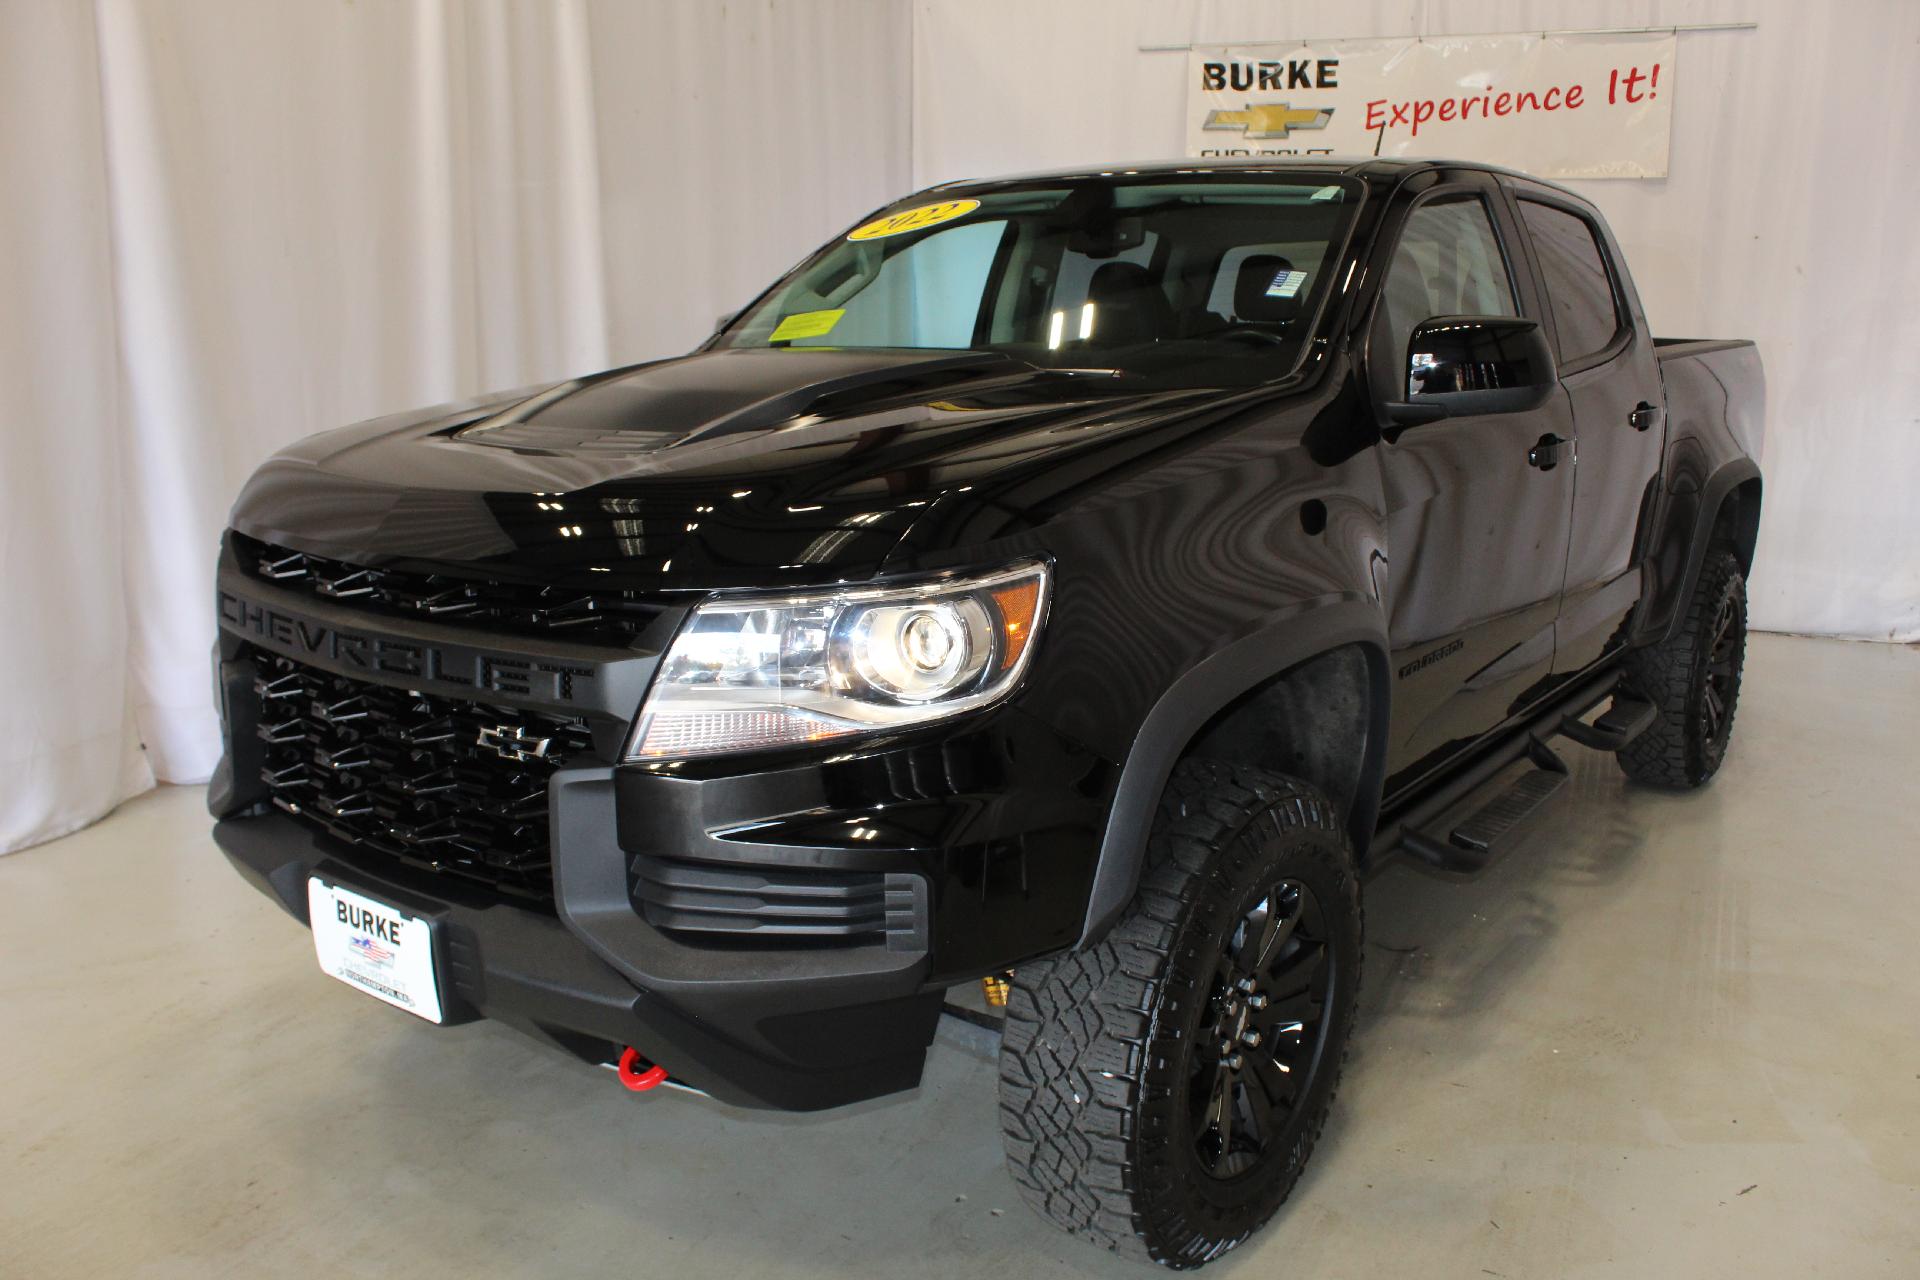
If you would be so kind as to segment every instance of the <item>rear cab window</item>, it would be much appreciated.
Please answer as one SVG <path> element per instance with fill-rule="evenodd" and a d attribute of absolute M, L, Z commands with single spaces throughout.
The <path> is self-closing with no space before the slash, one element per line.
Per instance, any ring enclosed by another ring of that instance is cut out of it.
<path fill-rule="evenodd" d="M 1554 325 L 1556 355 L 1563 369 L 1589 363 L 1613 346 L 1627 326 L 1597 228 L 1586 218 L 1565 208 L 1521 195 L 1517 202 L 1534 247 Z"/>

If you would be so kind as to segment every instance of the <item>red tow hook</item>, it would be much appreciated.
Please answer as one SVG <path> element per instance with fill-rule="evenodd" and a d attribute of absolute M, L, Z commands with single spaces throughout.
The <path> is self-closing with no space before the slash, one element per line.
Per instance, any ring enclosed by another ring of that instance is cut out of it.
<path fill-rule="evenodd" d="M 669 1074 L 663 1066 L 651 1065 L 644 1070 L 636 1071 L 636 1065 L 644 1060 L 634 1047 L 626 1047 L 617 1064 L 617 1072 L 620 1082 L 629 1090 L 639 1092 L 652 1090 L 667 1080 Z"/>

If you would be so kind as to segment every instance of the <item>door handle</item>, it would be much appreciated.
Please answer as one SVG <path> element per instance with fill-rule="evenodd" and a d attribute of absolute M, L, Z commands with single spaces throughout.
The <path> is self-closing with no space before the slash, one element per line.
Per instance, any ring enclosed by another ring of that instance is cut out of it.
<path fill-rule="evenodd" d="M 1629 423 L 1635 430 L 1645 432 L 1659 423 L 1663 415 L 1662 410 L 1648 402 L 1643 400 L 1630 412 Z"/>
<path fill-rule="evenodd" d="M 1528 450 L 1527 459 L 1529 465 L 1544 471 L 1552 470 L 1560 459 L 1560 447 L 1571 442 L 1552 433 L 1548 433 L 1541 436 L 1537 442 Z"/>

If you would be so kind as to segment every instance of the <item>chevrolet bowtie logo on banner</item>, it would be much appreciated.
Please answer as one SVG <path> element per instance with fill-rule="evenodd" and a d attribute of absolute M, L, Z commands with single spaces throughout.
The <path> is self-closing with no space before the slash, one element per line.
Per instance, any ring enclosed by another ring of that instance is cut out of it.
<path fill-rule="evenodd" d="M 1241 132 L 1247 139 L 1286 139 L 1292 130 L 1317 130 L 1326 128 L 1333 114 L 1333 108 L 1295 109 L 1286 102 L 1250 105 L 1240 110 L 1209 110 L 1202 128 L 1206 130 L 1233 130 Z"/>
<path fill-rule="evenodd" d="M 1355 40 L 1194 48 L 1189 55 L 1185 127 L 1188 154 L 1197 157 L 1324 156 L 1447 157 L 1500 164 L 1548 178 L 1666 177 L 1676 41 L 1671 32 L 1591 36 L 1508 35 Z"/>

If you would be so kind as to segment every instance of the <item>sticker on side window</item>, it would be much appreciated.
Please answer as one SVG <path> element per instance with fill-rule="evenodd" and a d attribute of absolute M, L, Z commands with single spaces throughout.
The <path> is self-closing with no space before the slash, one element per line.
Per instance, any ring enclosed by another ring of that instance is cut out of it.
<path fill-rule="evenodd" d="M 864 224 L 848 234 L 847 239 L 851 241 L 866 241 L 916 231 L 961 217 L 980 207 L 980 201 L 973 199 L 959 199 L 921 206 L 887 215 Z"/>
<path fill-rule="evenodd" d="M 1281 269 L 1276 275 L 1265 291 L 1265 296 L 1273 298 L 1294 298 L 1307 279 L 1307 273 L 1299 270 Z"/>
<path fill-rule="evenodd" d="M 770 335 L 768 341 L 775 342 L 823 336 L 832 330 L 844 314 L 844 308 L 796 313 L 784 317 Z"/>

